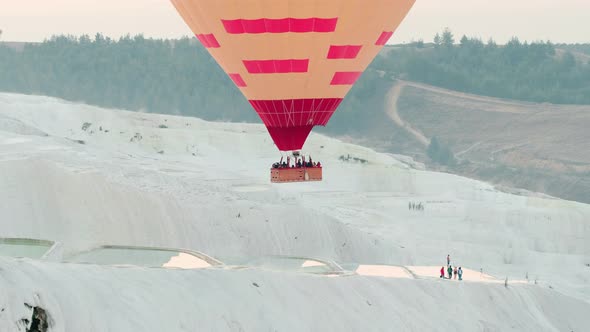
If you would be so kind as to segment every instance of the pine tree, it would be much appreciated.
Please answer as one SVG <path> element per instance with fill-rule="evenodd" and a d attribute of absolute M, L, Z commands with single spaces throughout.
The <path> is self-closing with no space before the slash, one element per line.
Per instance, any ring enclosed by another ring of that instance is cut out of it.
<path fill-rule="evenodd" d="M 450 29 L 448 27 L 444 29 L 442 36 L 442 45 L 448 48 L 452 47 L 454 45 L 455 41 L 454 36 Z"/>
<path fill-rule="evenodd" d="M 441 45 L 441 37 L 439 33 L 436 33 L 435 38 L 434 36 L 434 41 L 435 47 L 437 47 Z"/>

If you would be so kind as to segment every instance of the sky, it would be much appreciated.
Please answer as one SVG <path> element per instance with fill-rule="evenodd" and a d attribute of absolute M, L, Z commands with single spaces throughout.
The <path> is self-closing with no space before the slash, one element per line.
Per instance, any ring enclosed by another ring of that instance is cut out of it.
<path fill-rule="evenodd" d="M 514 36 L 530 41 L 543 40 L 570 43 L 590 43 L 590 0 L 417 0 L 413 9 L 389 43 L 403 43 L 421 39 L 430 42 L 436 32 L 448 26 L 458 37 L 464 34 L 486 40 L 492 37 L 501 44 Z M 148 37 L 173 38 L 191 34 L 168 0 L 0 0 L 0 30 L 3 30 L 1 41 L 40 41 L 56 34 L 70 34 L 74 35 L 102 33 L 116 38 L 126 34 L 143 34 Z"/>

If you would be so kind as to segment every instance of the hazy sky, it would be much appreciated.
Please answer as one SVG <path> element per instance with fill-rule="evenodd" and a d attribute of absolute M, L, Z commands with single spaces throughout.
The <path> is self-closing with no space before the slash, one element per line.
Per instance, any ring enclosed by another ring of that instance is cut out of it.
<path fill-rule="evenodd" d="M 590 42 L 590 0 L 417 0 L 416 4 L 392 40 L 391 43 L 401 43 L 422 38 L 426 41 L 430 41 L 435 33 L 447 25 L 458 35 L 478 36 L 486 41 L 490 36 L 500 42 L 504 42 L 514 35 L 527 40 L 551 40 L 555 42 Z M 0 27 L 4 32 L 1 38 L 5 41 L 40 41 L 54 34 L 94 34 L 98 32 L 116 37 L 129 33 L 134 34 L 142 33 L 147 36 L 172 38 L 191 34 L 168 0 L 0 0 Z"/>

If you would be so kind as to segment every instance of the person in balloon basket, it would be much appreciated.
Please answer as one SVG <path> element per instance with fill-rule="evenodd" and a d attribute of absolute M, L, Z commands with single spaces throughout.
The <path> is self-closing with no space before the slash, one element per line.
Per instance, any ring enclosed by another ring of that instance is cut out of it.
<path fill-rule="evenodd" d="M 322 166 L 320 162 L 313 162 L 310 156 L 309 161 L 307 161 L 297 158 L 293 165 L 291 164 L 290 159 L 288 156 L 286 162 L 281 160 L 281 161 L 273 163 L 272 166 L 273 169 L 292 168 L 300 168 L 304 167 L 315 168 L 321 168 Z"/>

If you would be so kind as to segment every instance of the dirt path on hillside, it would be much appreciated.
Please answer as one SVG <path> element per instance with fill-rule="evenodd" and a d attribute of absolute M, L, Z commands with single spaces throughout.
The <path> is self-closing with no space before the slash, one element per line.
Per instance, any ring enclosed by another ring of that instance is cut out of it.
<path fill-rule="evenodd" d="M 418 130 L 414 128 L 408 123 L 405 122 L 400 116 L 398 112 L 397 105 L 398 100 L 401 94 L 402 89 L 407 83 L 400 81 L 392 87 L 389 91 L 387 97 L 386 112 L 390 119 L 399 126 L 403 128 L 407 131 L 419 141 L 422 145 L 427 146 L 430 144 L 430 140 Z"/>
<path fill-rule="evenodd" d="M 480 145 L 483 142 L 479 141 L 470 146 L 466 149 L 459 152 L 455 154 L 455 158 L 456 156 L 457 158 L 464 154 L 469 152 L 473 149 Z"/>
<path fill-rule="evenodd" d="M 420 83 L 399 80 L 398 83 L 404 86 L 408 86 L 453 97 L 471 101 L 481 102 L 490 105 L 500 105 L 505 106 L 501 109 L 493 108 L 487 108 L 483 111 L 490 111 L 506 113 L 533 113 L 540 110 L 544 105 L 537 103 L 519 101 L 515 101 L 485 96 L 476 95 L 442 88 Z"/>
<path fill-rule="evenodd" d="M 551 106 L 535 103 L 508 100 L 491 97 L 475 95 L 437 87 L 425 84 L 407 81 L 398 80 L 396 84 L 390 89 L 387 96 L 386 111 L 387 115 L 394 123 L 403 128 L 420 142 L 423 146 L 429 146 L 430 140 L 421 131 L 415 128 L 409 123 L 403 120 L 398 112 L 397 103 L 401 95 L 403 88 L 407 86 L 459 99 L 487 104 L 488 106 L 493 105 L 501 107 L 490 107 L 482 108 L 481 111 L 492 112 L 529 114 L 533 115 L 547 110 L 547 108 Z"/>

